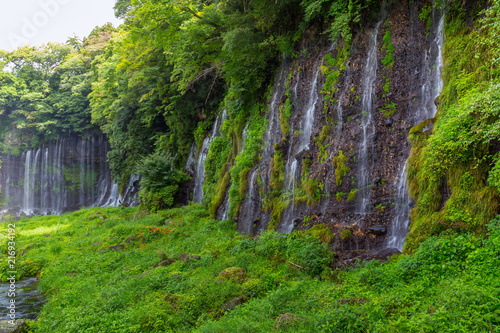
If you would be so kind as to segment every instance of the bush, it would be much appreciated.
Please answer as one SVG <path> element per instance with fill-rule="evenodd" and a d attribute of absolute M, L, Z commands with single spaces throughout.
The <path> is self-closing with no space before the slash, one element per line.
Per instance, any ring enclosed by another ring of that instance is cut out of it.
<path fill-rule="evenodd" d="M 176 201 L 181 183 L 186 181 L 190 178 L 182 171 L 175 169 L 174 164 L 174 159 L 169 155 L 164 155 L 156 154 L 147 156 L 138 167 L 137 172 L 142 176 L 141 183 L 142 188 L 139 196 L 143 206 L 154 211 L 165 209 L 172 207 Z"/>
<path fill-rule="evenodd" d="M 314 237 L 306 234 L 304 237 L 297 238 L 289 237 L 287 243 L 287 249 L 286 253 L 287 259 L 303 267 L 306 272 L 314 276 L 320 275 L 327 266 L 332 263 L 333 258 L 333 254 L 329 249 L 327 244 L 324 244 Z"/>

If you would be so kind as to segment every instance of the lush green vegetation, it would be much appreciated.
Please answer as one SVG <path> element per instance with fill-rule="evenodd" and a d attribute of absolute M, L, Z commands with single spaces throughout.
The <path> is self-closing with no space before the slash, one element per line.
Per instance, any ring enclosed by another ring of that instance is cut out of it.
<path fill-rule="evenodd" d="M 405 246 L 411 252 L 415 251 L 421 242 L 429 237 L 450 229 L 460 232 L 474 232 L 483 234 L 487 231 L 486 224 L 498 213 L 499 203 L 499 189 L 497 180 L 499 154 L 497 125 L 500 118 L 500 104 L 498 95 L 500 72 L 498 65 L 498 53 L 500 46 L 497 36 L 500 26 L 496 17 L 500 7 L 500 1 L 494 1 L 472 28 L 466 21 L 473 19 L 482 11 L 482 2 L 478 2 L 474 10 L 466 14 L 457 3 L 453 3 L 445 26 L 447 38 L 444 51 L 445 67 L 443 72 L 445 84 L 440 100 L 437 122 L 430 137 L 422 131 L 428 121 L 421 124 L 412 129 L 410 136 L 413 146 L 412 155 L 409 161 L 408 176 L 411 194 L 416 200 L 417 205 L 411 214 L 412 219 L 411 230 Z M 464 57 L 463 54 L 473 54 L 472 58 Z M 449 199 L 445 194 L 449 191 Z"/>
<path fill-rule="evenodd" d="M 124 181 L 132 171 L 142 175 L 141 208 L 93 208 L 59 216 L 46 216 L 16 221 L 17 277 L 37 276 L 48 299 L 38 321 L 28 323 L 30 332 L 451 332 L 499 332 L 500 249 L 500 135 L 499 0 L 492 0 L 486 10 L 482 0 L 468 12 L 461 9 L 461 1 L 450 1 L 446 25 L 444 89 L 440 99 L 438 116 L 411 128 L 412 153 L 408 166 L 409 189 L 417 204 L 411 213 L 412 222 L 404 253 L 384 263 L 369 260 L 338 269 L 330 244 L 334 241 L 354 242 L 358 230 L 345 226 L 335 233 L 322 223 L 284 236 L 274 231 L 287 207 L 302 202 L 317 204 L 325 193 L 323 180 L 312 178 L 310 156 L 302 159 L 301 185 L 289 190 L 285 183 L 285 149 L 294 131 L 289 124 L 293 108 L 288 79 L 284 98 L 279 101 L 282 141 L 275 145 L 268 193 L 260 186 L 263 208 L 271 213 L 269 229 L 254 239 L 238 234 L 233 219 L 218 221 L 213 218 L 229 191 L 229 217 L 236 217 L 247 190 L 248 175 L 259 160 L 266 123 L 267 103 L 281 55 L 296 56 L 295 45 L 306 31 L 326 31 L 337 44 L 335 50 L 324 57 L 321 70 L 325 80 L 323 91 L 327 107 L 335 104 L 339 80 L 349 59 L 354 31 L 375 12 L 378 2 L 349 0 L 159 1 L 117 1 L 115 11 L 125 22 L 120 28 L 98 27 L 85 40 L 0 52 L 0 134 L 3 143 L 11 131 L 20 139 L 0 148 L 19 154 L 21 141 L 32 147 L 66 134 L 85 136 L 101 132 L 110 139 L 109 161 L 116 177 Z M 194 140 L 199 148 L 219 112 L 224 109 L 229 114 L 207 155 L 203 203 L 176 208 L 182 183 L 189 179 L 181 167 Z M 337 188 L 332 193 L 340 203 L 356 201 L 355 178 L 345 180 L 356 157 L 341 150 L 332 158 Z M 396 66 L 390 28 L 387 24 L 381 48 L 385 75 Z M 335 124 L 329 114 L 316 139 L 320 163 L 327 159 L 327 140 Z M 381 111 L 389 118 L 398 107 L 388 100 L 391 82 L 382 74 L 383 101 Z M 4 240 L 0 257 L 0 279 L 6 281 L 8 244 Z M 419 17 L 428 25 L 432 7 L 425 5 Z M 303 228 L 318 222 L 313 214 L 305 215 Z M 386 212 L 385 202 L 374 207 L 381 214 Z M 433 132 L 422 132 L 433 123 Z"/>
<path fill-rule="evenodd" d="M 223 136 L 212 143 L 225 154 L 232 149 L 224 161 L 215 161 L 213 174 L 226 181 L 208 182 L 206 203 L 213 212 L 217 209 L 230 178 L 231 170 L 222 169 L 225 162 L 237 168 L 231 174 L 240 188 L 246 171 L 255 161 L 255 150 L 247 158 L 235 159 L 239 151 L 245 123 L 256 120 L 255 103 L 265 103 L 282 55 L 294 56 L 296 44 L 307 29 L 327 26 L 332 40 L 345 39 L 342 62 L 347 59 L 351 38 L 351 29 L 360 26 L 366 14 L 377 7 L 376 1 L 363 2 L 344 0 L 258 0 L 246 1 L 232 0 L 196 2 L 185 0 L 171 2 L 116 0 L 115 14 L 125 21 L 118 29 L 108 25 L 96 29 L 82 41 L 72 37 L 66 44 L 50 44 L 40 47 L 24 47 L 12 52 L 0 51 L 0 64 L 3 69 L 0 79 L 0 128 L 2 143 L 11 129 L 17 139 L 3 148 L 14 153 L 20 153 L 20 141 L 31 147 L 67 134 L 87 136 L 100 131 L 108 136 L 111 146 L 108 158 L 115 179 L 125 184 L 131 173 L 137 173 L 147 156 L 174 156 L 174 167 L 181 170 L 193 141 L 200 147 L 203 139 L 218 113 L 224 108 L 228 111 L 229 121 Z M 290 131 L 288 121 L 292 105 L 289 100 L 282 106 L 281 122 L 286 136 Z M 155 209 L 160 207 L 150 190 L 143 192 L 143 205 Z M 232 189 L 232 211 L 240 205 L 241 197 Z M 166 188 L 156 192 L 165 191 L 176 197 Z"/>
<path fill-rule="evenodd" d="M 208 211 L 198 205 L 191 205 L 184 208 L 150 213 L 133 208 L 95 208 L 58 216 L 38 217 L 17 221 L 18 270 L 22 276 L 37 274 L 41 277 L 40 288 L 49 297 L 37 322 L 30 322 L 30 332 L 158 332 L 181 331 L 206 332 L 266 332 L 277 331 L 298 332 L 383 332 L 462 331 L 473 332 L 498 331 L 500 316 L 498 309 L 499 272 L 500 220 L 496 219 L 489 225 L 487 238 L 452 233 L 427 239 L 412 256 L 401 255 L 384 264 L 375 261 L 357 264 L 349 269 L 332 269 L 333 257 L 327 246 L 333 239 L 331 231 L 320 224 L 307 232 L 294 232 L 288 236 L 266 231 L 257 240 L 239 235 L 231 222 L 211 220 Z M 7 242 L 3 242 L 1 276 L 6 279 Z M 344 228 L 342 238 L 350 238 L 352 231 Z"/>

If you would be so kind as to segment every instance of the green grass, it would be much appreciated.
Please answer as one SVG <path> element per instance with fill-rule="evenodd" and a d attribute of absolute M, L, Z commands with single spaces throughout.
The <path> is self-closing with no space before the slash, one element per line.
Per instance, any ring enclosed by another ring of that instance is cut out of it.
<path fill-rule="evenodd" d="M 296 332 L 498 332 L 500 321 L 498 294 L 500 281 L 498 249 L 500 245 L 500 218 L 492 222 L 487 239 L 470 235 L 446 235 L 428 238 L 413 255 L 402 255 L 392 258 L 388 263 L 368 262 L 346 270 L 332 270 L 333 254 L 326 243 L 333 241 L 333 234 L 322 225 L 309 232 L 295 232 L 287 236 L 265 231 L 259 238 L 253 239 L 239 235 L 234 224 L 209 218 L 209 213 L 198 204 L 185 207 L 153 214 L 133 208 L 93 208 L 59 216 L 38 217 L 16 221 L 17 266 L 26 276 L 40 273 L 40 289 L 48 298 L 37 322 L 29 322 L 31 332 L 271 332 L 279 331 Z M 229 312 L 220 308 L 240 295 L 245 302 Z M 242 272 L 237 279 L 224 279 L 219 274 L 229 268 Z M 285 314 L 292 314 L 296 320 L 276 328 L 278 318 Z M 180 261 L 179 254 L 200 255 L 200 260 Z M 6 255 L 2 254 L 1 273 L 5 280 Z M 169 262 L 175 260 L 171 265 L 154 268 L 160 262 Z M 111 250 L 110 246 L 124 244 L 123 250 Z M 127 244 L 125 240 L 131 236 L 139 237 Z M 21 258 L 22 249 L 28 249 Z"/>

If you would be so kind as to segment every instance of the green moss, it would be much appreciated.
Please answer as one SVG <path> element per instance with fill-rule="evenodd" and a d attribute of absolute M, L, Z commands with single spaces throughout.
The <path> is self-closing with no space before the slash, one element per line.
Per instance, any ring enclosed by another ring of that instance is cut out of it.
<path fill-rule="evenodd" d="M 352 230 L 347 229 L 343 229 L 340 233 L 340 238 L 345 241 L 349 240 L 352 236 Z"/>
<path fill-rule="evenodd" d="M 231 280 L 235 282 L 240 284 L 244 282 L 247 277 L 247 275 L 245 269 L 238 267 L 231 267 L 222 271 L 219 275 L 219 280 L 223 281 L 226 280 Z"/>
<path fill-rule="evenodd" d="M 337 47 L 337 53 L 336 58 L 333 58 L 330 53 L 326 54 L 324 61 L 325 65 L 321 66 L 321 70 L 322 74 L 326 77 L 322 92 L 324 95 L 325 101 L 324 105 L 326 111 L 329 102 L 333 99 L 335 92 L 335 87 L 342 72 L 346 70 L 346 63 L 349 57 L 351 49 L 351 43 L 352 43 L 350 38 L 346 38 L 346 40 Z"/>
<path fill-rule="evenodd" d="M 383 113 L 385 117 L 389 117 L 393 115 L 396 111 L 397 110 L 395 102 L 392 102 L 388 104 L 379 109 L 379 111 L 383 112 Z"/>
<path fill-rule="evenodd" d="M 231 140 L 225 136 L 215 137 L 211 144 L 209 152 L 205 161 L 205 182 L 203 187 L 204 197 L 203 202 L 211 207 L 210 210 L 213 211 L 217 209 L 220 199 L 221 193 L 226 191 L 226 188 L 223 189 L 220 187 L 229 183 L 223 179 L 226 177 L 230 177 L 230 175 L 226 176 L 229 171 L 227 165 L 233 159 Z"/>
<path fill-rule="evenodd" d="M 334 235 L 332 231 L 323 224 L 318 224 L 316 225 L 315 225 L 307 231 L 311 234 L 311 235 L 319 240 L 324 244 L 328 244 L 332 243 L 334 239 Z"/>
<path fill-rule="evenodd" d="M 409 132 L 410 135 L 417 134 L 421 134 L 423 133 L 423 129 L 437 121 L 437 117 L 435 117 L 433 118 L 427 119 L 411 128 Z"/>
<path fill-rule="evenodd" d="M 345 165 L 345 162 L 347 162 L 348 158 L 343 152 L 342 150 L 339 150 L 339 154 L 332 159 L 333 166 L 335 167 L 336 182 L 337 186 L 341 186 L 342 184 L 342 180 L 350 170 L 350 168 Z"/>
<path fill-rule="evenodd" d="M 388 21 L 386 21 L 386 24 L 387 28 L 383 38 L 383 42 L 382 51 L 386 51 L 384 58 L 381 61 L 383 65 L 388 67 L 392 67 L 394 63 L 393 53 L 395 49 L 391 41 L 391 35 Z"/>
<path fill-rule="evenodd" d="M 309 173 L 310 167 L 312 163 L 311 159 L 306 157 L 302 159 L 302 176 L 307 176 Z"/>
<path fill-rule="evenodd" d="M 319 136 L 316 139 L 318 145 L 323 145 L 326 140 L 329 136 L 331 129 L 332 128 L 328 125 L 324 125 L 322 129 Z"/>
<path fill-rule="evenodd" d="M 271 201 L 268 207 L 272 207 L 271 212 L 271 219 L 268 226 L 268 230 L 274 230 L 278 226 L 281 221 L 281 217 L 282 213 L 290 204 L 294 204 L 293 199 L 291 194 L 285 192 L 278 196 L 274 193 L 275 197 Z"/>
<path fill-rule="evenodd" d="M 247 119 L 248 126 L 247 137 L 245 140 L 245 147 L 242 152 L 238 154 L 234 160 L 234 164 L 231 168 L 230 172 L 231 176 L 231 183 L 228 194 L 229 194 L 229 209 L 228 216 L 232 218 L 236 217 L 238 213 L 243 199 L 246 195 L 246 190 L 248 181 L 247 176 L 252 167 L 258 162 L 259 156 L 262 146 L 262 141 L 263 133 L 266 127 L 267 121 L 260 114 L 261 106 L 257 105 L 250 110 L 250 114 Z"/>
<path fill-rule="evenodd" d="M 317 179 L 312 179 L 307 177 L 303 177 L 305 178 L 302 178 L 302 189 L 304 190 L 307 202 L 307 206 L 317 202 L 321 199 L 321 191 L 320 184 Z"/>
<path fill-rule="evenodd" d="M 215 218 L 218 209 L 222 204 L 226 195 L 226 191 L 228 187 L 230 184 L 231 177 L 229 171 L 226 171 L 219 179 L 219 180 L 216 185 L 215 195 L 213 197 L 208 207 L 209 207 L 209 211 L 212 217 Z"/>
<path fill-rule="evenodd" d="M 355 201 L 357 196 L 358 189 L 352 189 L 349 194 L 347 200 L 350 202 Z"/>
<path fill-rule="evenodd" d="M 497 20 L 493 19 L 500 8 L 500 3 L 494 3 L 481 17 L 481 24 L 487 24 L 489 29 L 471 29 L 461 8 L 452 5 L 446 26 L 446 39 L 444 51 L 445 65 L 443 73 L 444 87 L 440 97 L 439 118 L 427 120 L 411 129 L 409 138 L 412 144 L 412 152 L 408 164 L 408 180 L 410 194 L 417 204 L 411 212 L 412 223 L 405 244 L 405 251 L 414 253 L 425 239 L 441 233 L 466 233 L 485 234 L 486 225 L 495 215 L 500 207 L 499 190 L 488 178 L 496 172 L 495 154 L 497 149 L 494 142 L 500 138 L 500 132 L 496 125 L 500 120 L 500 99 L 497 94 L 500 89 L 500 70 L 494 54 L 500 52 L 500 46 L 496 35 L 500 30 Z M 431 137 L 422 132 L 430 121 L 435 122 Z M 464 53 L 475 55 L 470 57 L 464 57 Z"/>
<path fill-rule="evenodd" d="M 280 106 L 280 115 L 279 113 L 280 126 L 283 136 L 287 136 L 289 135 L 291 130 L 289 122 L 289 119 L 291 115 L 291 110 L 292 106 L 290 100 L 290 98 L 287 98 L 284 106 Z"/>
<path fill-rule="evenodd" d="M 337 192 L 336 194 L 336 198 L 338 202 L 341 202 L 343 197 L 347 194 L 343 192 Z"/>
<path fill-rule="evenodd" d="M 383 86 L 384 94 L 383 93 L 383 98 L 387 97 L 386 96 L 390 91 L 390 80 L 389 78 L 385 78 L 385 82 Z"/>

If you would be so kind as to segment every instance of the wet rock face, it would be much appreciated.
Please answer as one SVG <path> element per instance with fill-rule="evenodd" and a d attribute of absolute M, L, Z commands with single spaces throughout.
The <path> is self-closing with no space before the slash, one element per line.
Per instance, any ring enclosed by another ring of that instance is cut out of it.
<path fill-rule="evenodd" d="M 327 66 L 325 56 L 329 54 L 333 59 L 338 58 L 342 48 L 342 42 L 337 46 L 312 31 L 297 49 L 298 59 L 285 61 L 277 77 L 267 116 L 271 125 L 267 135 L 273 137 L 266 146 L 262 161 L 249 172 L 247 187 L 248 198 L 244 202 L 238 218 L 238 231 L 253 234 L 269 226 L 270 212 L 262 210 L 262 200 L 260 193 L 270 192 L 269 181 L 272 154 L 278 151 L 283 157 L 285 178 L 284 187 L 291 193 L 293 189 L 301 187 L 304 177 L 317 181 L 316 187 L 321 191 L 321 198 L 309 204 L 302 202 L 284 208 L 277 231 L 288 232 L 294 229 L 307 229 L 316 224 L 325 224 L 336 236 L 332 246 L 336 252 L 375 252 L 386 247 L 391 231 L 391 224 L 395 217 L 399 181 L 411 148 L 407 138 L 410 128 L 424 120 L 420 110 L 426 107 L 423 103 L 424 88 L 435 49 L 434 44 L 436 21 L 429 32 L 418 16 L 424 1 L 402 1 L 387 9 L 387 14 L 376 22 L 364 24 L 365 29 L 354 34 L 350 54 L 338 79 L 331 99 L 326 101 L 323 89 L 326 78 L 323 67 Z M 365 105 L 370 105 L 371 123 L 366 159 L 367 185 L 361 189 L 359 156 L 365 133 L 362 124 L 366 122 L 367 110 L 362 110 Z M 376 70 L 372 81 L 366 80 L 368 59 L 377 23 L 381 23 L 375 37 Z M 282 134 L 279 121 L 279 109 L 285 107 L 287 98 L 292 106 L 288 123 L 291 129 L 287 135 Z M 392 54 L 394 61 L 392 65 L 382 61 L 388 54 L 387 36 L 389 30 L 390 42 L 394 47 Z M 305 125 L 312 105 L 313 117 L 309 139 L 302 137 L 309 130 Z M 360 213 L 358 200 L 362 192 L 368 195 L 364 210 Z M 340 155 L 346 170 L 338 182 L 337 168 Z M 343 240 L 339 233 L 347 228 L 352 231 L 352 237 Z M 307 177 L 303 168 L 305 158 L 310 161 Z M 372 82 L 372 95 L 366 93 L 366 82 Z M 383 111 L 394 104 L 393 113 Z M 363 100 L 371 97 L 371 104 Z"/>

